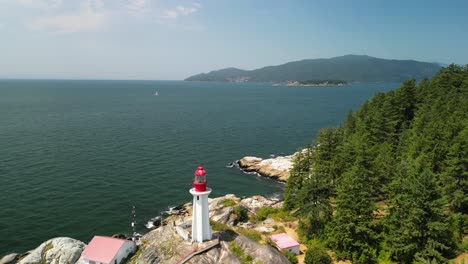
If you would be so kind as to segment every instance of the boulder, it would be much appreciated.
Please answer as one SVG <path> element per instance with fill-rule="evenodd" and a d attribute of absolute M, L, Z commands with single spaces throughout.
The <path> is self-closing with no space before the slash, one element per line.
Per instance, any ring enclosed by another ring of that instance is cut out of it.
<path fill-rule="evenodd" d="M 250 211 L 254 213 L 256 213 L 260 208 L 265 207 L 275 207 L 276 204 L 280 203 L 279 201 L 265 198 L 265 197 L 258 195 L 254 195 L 256 196 L 249 197 L 241 200 L 240 203 L 244 206 Z"/>
<path fill-rule="evenodd" d="M 220 246 L 211 249 L 203 254 L 197 255 L 191 258 L 187 263 L 196 264 L 202 263 L 205 264 L 216 264 L 220 263 L 233 264 L 242 264 L 242 262 L 234 255 L 230 252 L 228 243 L 224 241 L 221 241 Z"/>
<path fill-rule="evenodd" d="M 266 233 L 274 232 L 275 230 L 274 228 L 265 226 L 258 226 L 254 228 L 255 230 L 259 232 Z"/>
<path fill-rule="evenodd" d="M 12 253 L 7 255 L 6 255 L 0 259 L 0 264 L 6 264 L 15 263 L 19 256 L 20 255 L 16 253 Z"/>
<path fill-rule="evenodd" d="M 239 167 L 247 172 L 256 172 L 263 176 L 275 179 L 276 180 L 285 182 L 289 177 L 289 172 L 293 165 L 293 161 L 294 155 L 289 156 L 280 156 L 273 158 L 267 159 L 263 159 L 256 157 L 247 156 L 239 160 Z"/>
<path fill-rule="evenodd" d="M 230 217 L 233 213 L 234 212 L 233 207 L 227 207 L 220 210 L 219 214 L 215 213 L 211 218 L 212 220 L 225 224 L 230 220 Z"/>
<path fill-rule="evenodd" d="M 24 258 L 17 263 L 22 264 L 37 264 L 41 263 L 52 264 L 65 264 L 76 263 L 80 257 L 83 250 L 86 245 L 81 241 L 66 237 L 57 237 L 49 240 L 43 243 Z"/>
<path fill-rule="evenodd" d="M 280 264 L 286 264 L 290 262 L 285 256 L 276 249 L 268 245 L 262 245 L 254 241 L 247 237 L 242 235 L 238 235 L 233 241 L 242 248 L 245 254 L 251 255 L 253 259 L 251 263 L 261 262 L 259 263 Z"/>
<path fill-rule="evenodd" d="M 135 255 L 128 263 L 142 264 L 169 263 L 175 263 L 191 252 L 192 248 L 191 242 L 182 240 L 182 237 L 177 234 L 175 227 L 169 225 L 158 228 L 144 235 L 136 244 L 140 247 Z"/>

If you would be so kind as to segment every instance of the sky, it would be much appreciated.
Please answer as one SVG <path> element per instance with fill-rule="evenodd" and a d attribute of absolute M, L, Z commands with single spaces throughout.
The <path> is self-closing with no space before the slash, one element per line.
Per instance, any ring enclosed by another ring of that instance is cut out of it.
<path fill-rule="evenodd" d="M 290 1 L 282 0 L 114 0 L 0 0 L 0 78 L 93 79 L 179 80 L 198 73 L 229 67 L 236 67 L 248 70 L 302 59 L 327 58 L 349 54 L 361 54 L 390 59 L 411 59 L 430 62 L 468 64 L 468 1 L 396 0 L 321 0 Z"/>

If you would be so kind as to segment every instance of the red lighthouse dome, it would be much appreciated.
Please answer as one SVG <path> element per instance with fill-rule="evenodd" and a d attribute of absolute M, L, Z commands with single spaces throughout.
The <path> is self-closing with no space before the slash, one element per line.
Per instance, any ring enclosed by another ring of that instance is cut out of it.
<path fill-rule="evenodd" d="M 205 192 L 206 190 L 207 181 L 206 176 L 206 172 L 201 164 L 196 170 L 194 174 L 195 175 L 193 184 L 195 188 L 195 191 L 200 192 Z"/>

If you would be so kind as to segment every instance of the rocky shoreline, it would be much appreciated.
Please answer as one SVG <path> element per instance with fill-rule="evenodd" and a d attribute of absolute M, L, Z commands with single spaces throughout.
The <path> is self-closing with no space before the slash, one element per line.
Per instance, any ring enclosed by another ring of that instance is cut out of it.
<path fill-rule="evenodd" d="M 173 214 L 164 220 L 164 225 L 149 232 L 141 237 L 137 244 L 139 249 L 127 263 L 143 264 L 162 263 L 178 263 L 184 258 L 198 250 L 202 252 L 191 257 L 186 263 L 241 263 L 241 257 L 238 252 L 250 257 L 253 261 L 268 260 L 268 263 L 289 263 L 286 257 L 273 247 L 253 240 L 246 235 L 242 234 L 242 230 L 255 230 L 259 234 L 271 234 L 276 231 L 280 232 L 281 223 L 271 219 L 253 222 L 240 219 L 236 212 L 237 208 L 245 208 L 249 216 L 253 218 L 259 209 L 264 207 L 281 208 L 283 202 L 276 199 L 269 199 L 258 195 L 250 197 L 239 198 L 231 194 L 209 200 L 209 213 L 211 221 L 218 223 L 213 225 L 215 239 L 201 245 L 189 242 L 187 234 L 190 230 L 192 203 L 187 203 L 181 206 L 181 213 Z M 46 241 L 36 248 L 23 254 L 12 253 L 0 258 L 0 264 L 11 264 L 15 263 L 24 264 L 84 264 L 81 254 L 85 247 L 86 243 L 67 237 L 58 237 Z M 203 250 L 204 245 L 207 249 Z"/>
<path fill-rule="evenodd" d="M 149 232 L 141 237 L 137 243 L 139 250 L 128 263 L 148 264 L 153 263 L 178 263 L 184 252 L 188 254 L 195 250 L 191 242 L 184 240 L 188 235 L 189 231 L 187 223 L 191 222 L 191 202 L 180 206 L 176 213 L 164 219 L 164 225 Z M 281 224 L 271 219 L 254 223 L 250 222 L 240 222 L 235 211 L 236 206 L 247 209 L 249 215 L 254 216 L 259 209 L 264 207 L 281 208 L 282 202 L 276 199 L 269 199 L 258 195 L 250 197 L 239 198 L 231 194 L 223 196 L 209 200 L 209 211 L 210 219 L 224 226 L 240 230 L 252 229 L 259 233 L 268 234 L 275 232 Z M 268 263 L 290 263 L 287 259 L 273 247 L 259 243 L 239 233 L 226 232 L 226 229 L 216 232 L 217 245 L 194 257 L 186 263 L 241 263 L 238 256 L 233 255 L 232 247 L 240 247 L 244 253 L 256 260 L 270 259 Z M 87 244 L 83 242 L 69 237 L 58 237 L 47 240 L 36 248 L 24 253 L 11 253 L 0 258 L 0 264 L 84 264 L 81 254 Z M 296 154 L 265 159 L 247 156 L 235 162 L 238 168 L 247 173 L 255 173 L 284 183 L 289 177 L 289 172 Z"/>
<path fill-rule="evenodd" d="M 257 173 L 261 176 L 273 179 L 282 182 L 286 182 L 289 177 L 289 173 L 293 165 L 293 159 L 299 152 L 293 154 L 288 156 L 279 156 L 272 158 L 264 159 L 257 157 L 251 156 L 247 156 L 240 159 L 237 163 L 240 169 L 245 172 L 253 172 Z"/>

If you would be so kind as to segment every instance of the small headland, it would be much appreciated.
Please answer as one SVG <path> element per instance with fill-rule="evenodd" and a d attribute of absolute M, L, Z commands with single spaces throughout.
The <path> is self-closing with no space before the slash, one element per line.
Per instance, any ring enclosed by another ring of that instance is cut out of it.
<path fill-rule="evenodd" d="M 282 182 L 286 182 L 289 177 L 289 172 L 293 165 L 293 160 L 295 156 L 298 152 L 294 153 L 294 154 L 286 156 L 278 156 L 265 159 L 259 158 L 260 157 L 248 156 L 244 157 L 237 161 L 239 168 L 243 171 L 248 173 L 253 172 L 257 173 L 261 176 L 266 177 Z M 301 151 L 306 151 L 305 149 Z"/>

